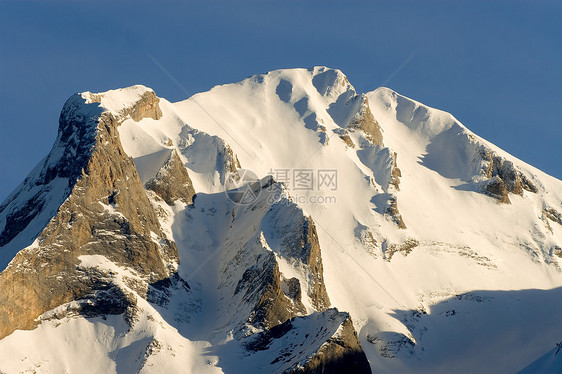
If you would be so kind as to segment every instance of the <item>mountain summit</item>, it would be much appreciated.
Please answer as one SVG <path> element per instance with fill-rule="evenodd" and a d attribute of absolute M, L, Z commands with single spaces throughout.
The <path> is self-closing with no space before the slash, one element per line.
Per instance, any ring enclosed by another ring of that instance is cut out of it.
<path fill-rule="evenodd" d="M 365 94 L 358 93 L 341 71 L 324 67 L 279 70 L 215 88 L 173 104 L 141 85 L 99 93 L 76 93 L 65 103 L 60 116 L 58 136 L 51 151 L 0 206 L 0 372 L 127 372 L 230 373 L 513 372 L 538 368 L 547 372 L 558 365 L 556 343 L 562 339 L 562 325 L 557 318 L 562 302 L 562 182 L 533 168 L 471 132 L 450 114 L 426 106 L 384 87 Z"/>

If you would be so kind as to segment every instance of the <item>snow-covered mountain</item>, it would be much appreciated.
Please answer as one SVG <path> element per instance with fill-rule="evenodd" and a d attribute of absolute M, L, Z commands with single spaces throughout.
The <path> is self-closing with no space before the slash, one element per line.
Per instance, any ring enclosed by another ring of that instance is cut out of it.
<path fill-rule="evenodd" d="M 195 373 L 480 372 L 547 372 L 560 365 L 556 357 L 562 329 L 558 314 L 562 304 L 562 182 L 519 160 L 471 132 L 452 116 L 382 87 L 366 94 L 358 94 L 341 71 L 323 67 L 275 71 L 219 87 L 173 104 L 143 86 L 71 96 L 61 112 L 59 133 L 51 152 L 0 207 L 0 372 L 191 372 Z"/>

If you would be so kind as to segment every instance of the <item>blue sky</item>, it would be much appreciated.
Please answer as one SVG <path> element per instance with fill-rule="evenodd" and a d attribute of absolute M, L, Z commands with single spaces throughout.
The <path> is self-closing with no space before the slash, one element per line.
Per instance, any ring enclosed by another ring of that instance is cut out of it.
<path fill-rule="evenodd" d="M 376 2 L 286 1 L 218 2 L 65 2 L 55 3 L 2 1 L 0 5 L 0 201 L 4 199 L 49 151 L 56 136 L 60 109 L 69 96 L 78 91 L 101 91 L 140 83 L 153 88 L 159 96 L 175 101 L 186 98 L 185 94 L 158 69 L 148 56 L 153 55 L 192 93 L 209 90 L 214 85 L 235 82 L 251 75 L 275 69 L 324 65 L 341 69 L 359 92 L 367 92 L 383 84 L 405 95 L 453 114 L 470 129 L 514 155 L 556 177 L 562 178 L 562 22 L 562 2 L 521 1 L 483 2 L 440 1 Z M 392 75 L 405 61 L 409 61 L 398 73 Z"/>

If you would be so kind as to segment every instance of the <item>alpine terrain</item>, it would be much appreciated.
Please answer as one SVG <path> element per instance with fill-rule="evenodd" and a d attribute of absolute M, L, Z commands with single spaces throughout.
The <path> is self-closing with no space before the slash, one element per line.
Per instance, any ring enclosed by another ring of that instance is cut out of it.
<path fill-rule="evenodd" d="M 552 372 L 562 369 L 562 215 L 562 182 L 521 161 L 471 132 L 450 114 L 426 106 L 386 88 L 358 94 L 341 71 L 322 67 L 274 71 L 215 88 L 173 104 L 141 85 L 98 93 L 84 92 L 71 96 L 62 108 L 57 139 L 51 151 L 0 206 L 0 373 L 481 373 Z"/>

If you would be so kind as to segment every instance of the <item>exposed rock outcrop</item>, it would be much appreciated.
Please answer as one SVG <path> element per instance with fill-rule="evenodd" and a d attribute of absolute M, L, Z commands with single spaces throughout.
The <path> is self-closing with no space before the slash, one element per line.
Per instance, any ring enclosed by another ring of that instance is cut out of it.
<path fill-rule="evenodd" d="M 360 343 L 350 317 L 347 314 L 347 317 L 341 326 L 341 330 L 337 334 L 326 341 L 318 351 L 305 363 L 304 367 L 295 369 L 287 372 L 293 374 L 336 374 L 344 372 L 363 373 L 372 373 L 369 363 Z"/>
<path fill-rule="evenodd" d="M 510 203 L 508 192 L 522 196 L 524 190 L 534 193 L 538 192 L 536 186 L 527 178 L 523 174 L 512 162 L 501 157 L 486 148 L 482 148 L 479 153 L 484 163 L 483 175 L 489 180 L 484 183 L 484 189 L 487 194 L 495 198 L 501 203 Z"/>
<path fill-rule="evenodd" d="M 361 103 L 356 114 L 350 121 L 345 131 L 340 132 L 340 137 L 345 141 L 348 146 L 355 146 L 348 133 L 359 131 L 361 135 L 357 152 L 360 161 L 372 171 L 374 179 L 382 188 L 384 193 L 375 199 L 379 200 L 383 197 L 387 197 L 386 205 L 384 209 L 378 209 L 379 213 L 390 216 L 400 229 L 405 229 L 406 227 L 398 208 L 397 198 L 395 191 L 400 191 L 400 179 L 402 175 L 397 162 L 398 155 L 389 148 L 384 146 L 382 131 L 380 126 L 372 114 L 367 98 L 363 95 L 355 97 Z"/>
<path fill-rule="evenodd" d="M 98 94 L 86 92 L 81 95 L 86 99 L 85 104 L 99 103 L 105 108 L 113 112 L 113 114 L 119 118 L 123 119 L 129 116 L 137 122 L 144 118 L 150 118 L 158 121 L 162 116 L 162 112 L 159 106 L 160 99 L 156 96 L 155 92 L 141 85 L 137 85 L 122 89 L 113 90 Z M 115 98 L 121 91 L 127 91 L 129 96 L 133 96 L 135 101 L 131 101 L 124 98 Z M 112 102 L 117 100 L 117 103 Z"/>
<path fill-rule="evenodd" d="M 356 130 L 360 130 L 364 133 L 366 138 L 374 145 L 383 146 L 383 137 L 380 125 L 379 124 L 374 117 L 370 109 L 367 98 L 363 95 L 360 96 L 362 101 L 360 109 L 353 119 L 352 119 L 347 127 L 351 131 Z"/>
<path fill-rule="evenodd" d="M 138 121 L 144 118 L 151 118 L 157 120 L 161 118 L 162 114 L 161 110 L 159 106 L 159 99 L 153 91 L 146 91 L 141 97 L 135 104 L 134 106 L 128 107 L 130 108 L 127 112 L 131 117 L 134 121 Z"/>
<path fill-rule="evenodd" d="M 273 205 L 266 216 L 267 226 L 274 228 L 269 230 L 264 231 L 265 238 L 274 251 L 279 251 L 280 255 L 299 266 L 303 266 L 311 273 L 307 281 L 308 285 L 307 294 L 310 298 L 315 310 L 322 311 L 329 307 L 330 301 L 324 285 L 322 260 L 320 246 L 315 224 L 310 217 L 305 217 L 302 211 L 293 204 L 287 206 L 283 200 L 279 203 Z"/>
<path fill-rule="evenodd" d="M 330 303 L 324 284 L 321 252 L 315 225 L 311 218 L 305 216 L 302 211 L 283 194 L 279 195 L 275 191 L 283 186 L 270 179 L 260 181 L 263 190 L 253 205 L 235 205 L 230 215 L 232 218 L 221 260 L 219 290 L 220 299 L 228 300 L 229 315 L 223 315 L 221 325 L 239 326 L 235 331 L 235 337 L 244 337 L 259 331 L 266 331 L 285 322 L 291 318 L 304 315 L 312 310 L 323 311 L 329 307 Z M 261 230 L 258 236 L 240 222 L 261 222 Z M 288 277 L 281 271 L 288 266 L 297 269 L 297 277 Z"/>
<path fill-rule="evenodd" d="M 393 195 L 388 198 L 388 204 L 385 213 L 389 216 L 390 216 L 393 221 L 398 227 L 402 229 L 406 229 L 406 226 L 398 209 L 397 198 L 397 197 Z"/>
<path fill-rule="evenodd" d="M 500 176 L 496 175 L 489 180 L 485 182 L 484 187 L 485 190 L 488 195 L 496 199 L 501 203 L 511 203 L 508 195 L 508 191 L 504 182 Z"/>
<path fill-rule="evenodd" d="M 35 168 L 25 180 L 23 184 L 0 206 L 0 213 L 6 214 L 5 222 L 0 222 L 0 247 L 6 245 L 20 233 L 27 228 L 30 222 L 37 218 L 41 218 L 45 225 L 54 215 L 60 204 L 67 198 L 88 162 L 96 141 L 97 118 L 103 111 L 96 105 L 83 105 L 84 101 L 80 95 L 76 94 L 66 102 L 60 116 L 58 134 L 54 144 L 52 150 L 42 163 Z M 44 226 L 39 228 L 30 228 L 31 232 L 26 232 L 26 236 L 30 237 L 30 244 L 36 237 Z"/>
<path fill-rule="evenodd" d="M 543 210 L 544 215 L 549 219 L 561 225 L 562 225 L 562 213 L 558 212 L 558 211 L 551 207 L 545 207 Z"/>
<path fill-rule="evenodd" d="M 351 148 L 355 148 L 355 146 L 348 133 L 346 132 L 341 134 L 340 134 L 339 138 L 343 140 L 347 147 Z"/>
<path fill-rule="evenodd" d="M 302 228 L 302 237 L 299 243 L 304 253 L 303 253 L 301 258 L 305 264 L 309 267 L 312 276 L 310 280 L 308 293 L 316 310 L 321 311 L 325 310 L 331 304 L 326 290 L 323 275 L 323 266 L 321 256 L 321 252 L 316 227 L 310 216 L 303 219 Z"/>
<path fill-rule="evenodd" d="M 288 279 L 281 273 L 278 259 L 275 252 L 270 248 L 259 228 L 255 227 L 258 231 L 249 230 L 243 223 L 249 220 L 260 222 L 268 212 L 271 204 L 268 200 L 268 193 L 272 192 L 265 189 L 272 185 L 266 181 L 262 181 L 264 191 L 255 195 L 260 197 L 251 205 L 235 205 L 229 215 L 232 219 L 224 249 L 221 255 L 220 278 L 218 286 L 219 294 L 222 299 L 227 300 L 229 313 L 222 316 L 224 322 L 220 324 L 236 326 L 235 336 L 244 336 L 256 330 L 266 330 L 280 324 L 297 315 L 305 315 L 307 311 L 302 302 L 302 295 L 306 293 L 300 288 L 305 286 L 299 279 L 293 278 Z M 290 221 L 299 220 L 297 216 Z M 195 206 L 197 209 L 197 203 L 201 200 L 196 200 Z"/>
<path fill-rule="evenodd" d="M 278 264 L 273 254 L 269 253 L 261 266 L 252 266 L 246 270 L 237 285 L 234 295 L 244 291 L 243 299 L 249 303 L 255 303 L 251 313 L 248 319 L 248 323 L 257 327 L 267 329 L 275 326 L 298 314 L 304 314 L 306 310 L 300 300 L 295 301 L 283 292 L 281 277 Z"/>
<path fill-rule="evenodd" d="M 347 313 L 340 312 L 336 309 L 327 309 L 326 311 L 303 317 L 295 317 L 266 331 L 250 336 L 244 344 L 247 350 L 252 353 L 268 351 L 275 359 L 270 362 L 266 372 L 287 374 L 324 373 L 340 373 L 344 372 L 357 373 L 371 373 L 370 365 L 363 351 L 350 317 Z"/>
<path fill-rule="evenodd" d="M 391 176 L 390 183 L 396 190 L 400 190 L 399 186 L 400 182 L 400 177 L 402 176 L 401 171 L 398 167 L 397 164 L 397 154 L 395 151 L 393 154 L 393 163 L 391 171 Z"/>
<path fill-rule="evenodd" d="M 0 295 L 0 339 L 16 329 L 33 329 L 35 319 L 43 313 L 72 300 L 95 300 L 102 295 L 104 300 L 88 302 L 84 313 L 88 316 L 107 313 L 122 313 L 126 298 L 118 299 L 114 307 L 107 299 L 108 290 L 116 290 L 109 273 L 105 273 L 103 278 L 84 273 L 79 256 L 88 255 L 103 256 L 114 264 L 128 268 L 142 279 L 141 283 L 135 285 L 135 292 L 145 298 L 150 284 L 163 281 L 173 275 L 178 261 L 176 245 L 165 238 L 156 215 L 145 193 L 133 161 L 122 149 L 117 131 L 123 117 L 107 111 L 99 114 L 79 96 L 75 94 L 66 104 L 61 114 L 57 147 L 74 151 L 68 157 L 73 158 L 66 161 L 63 156 L 55 167 L 49 166 L 42 175 L 47 179 L 63 176 L 75 182 L 68 197 L 41 233 L 33 245 L 20 251 L 0 275 L 0 288 L 4 290 Z M 134 104 L 122 113 L 133 114 L 137 117 L 158 113 L 149 93 L 139 101 L 139 108 Z"/>
<path fill-rule="evenodd" d="M 190 204 L 195 194 L 192 182 L 185 167 L 181 161 L 176 151 L 174 149 L 163 166 L 158 172 L 156 176 L 148 181 L 145 185 L 146 188 L 153 191 L 168 204 L 172 205 L 178 200 L 186 204 Z"/>
<path fill-rule="evenodd" d="M 386 241 L 383 246 L 384 252 L 384 256 L 386 261 L 390 261 L 396 253 L 401 253 L 405 256 L 409 254 L 415 248 L 419 245 L 419 241 L 412 238 L 408 238 L 403 242 L 399 244 L 393 244 L 395 243 L 388 244 Z"/>

